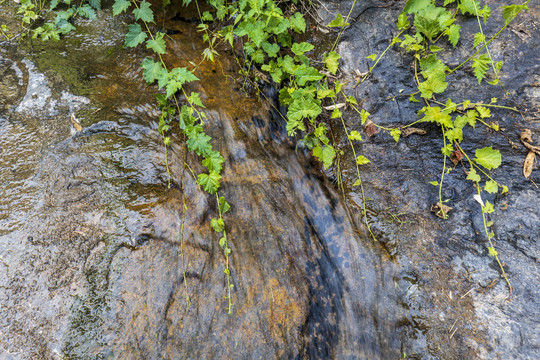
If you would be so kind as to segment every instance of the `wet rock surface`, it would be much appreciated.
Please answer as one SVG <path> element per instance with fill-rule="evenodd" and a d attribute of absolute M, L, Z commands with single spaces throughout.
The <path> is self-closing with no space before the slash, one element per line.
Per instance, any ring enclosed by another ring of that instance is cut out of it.
<path fill-rule="evenodd" d="M 448 77 L 449 87 L 443 95 L 456 102 L 466 100 L 489 102 L 494 96 L 500 100 L 497 104 L 519 108 L 520 113 L 499 109 L 493 111 L 494 119 L 502 128 L 501 134 L 482 127 L 464 132 L 463 150 L 473 153 L 475 148 L 491 146 L 502 151 L 503 165 L 492 173 L 493 177 L 510 188 L 507 195 L 483 194 L 483 198 L 495 204 L 494 222 L 495 246 L 510 278 L 513 289 L 511 297 L 494 257 L 489 257 L 479 204 L 472 198 L 477 191 L 465 180 L 466 176 L 459 166 L 446 177 L 443 196 L 454 209 L 446 222 L 429 214 L 429 207 L 438 201 L 437 189 L 427 182 L 440 179 L 442 138 L 438 129 L 432 125 L 422 126 L 428 135 L 412 135 L 395 144 L 388 134 L 375 134 L 358 147 L 373 161 L 362 171 L 372 207 L 379 215 L 375 220 L 381 239 L 402 267 L 398 282 L 403 292 L 401 296 L 408 311 L 406 317 L 409 323 L 404 328 L 403 351 L 412 358 L 432 359 L 482 358 L 486 359 L 501 358 L 537 359 L 540 355 L 540 326 L 536 315 L 540 310 L 538 287 L 540 276 L 538 262 L 540 226 L 539 217 L 540 192 L 537 186 L 540 176 L 536 166 L 529 180 L 523 176 L 522 169 L 527 151 L 520 142 L 520 133 L 524 128 L 531 129 L 537 142 L 540 136 L 539 117 L 540 96 L 538 89 L 540 77 L 538 22 L 540 11 L 537 4 L 531 4 L 529 11 L 522 13 L 490 46 L 492 57 L 505 62 L 500 75 L 503 86 L 478 85 L 469 65 Z M 343 79 L 349 82 L 348 94 L 354 95 L 371 114 L 373 122 L 389 127 L 407 124 L 417 119 L 416 112 L 422 107 L 399 95 L 415 92 L 413 58 L 397 45 L 390 49 L 365 82 L 353 88 L 355 69 L 365 73 L 373 63 L 365 57 L 373 53 L 381 54 L 397 33 L 395 22 L 404 4 L 397 1 L 365 1 L 359 3 L 352 13 L 352 26 L 345 31 L 338 48 L 343 60 Z M 467 20 L 460 17 L 461 34 L 460 46 L 443 59 L 451 69 L 471 55 L 473 36 L 479 26 L 475 18 Z M 328 1 L 320 13 L 325 23 L 333 19 L 335 12 L 347 13 L 353 1 Z M 487 1 L 493 11 L 485 33 L 494 35 L 503 23 L 499 7 L 508 4 L 495 1 Z M 390 225 L 380 220 L 386 218 L 396 223 L 395 217 L 385 215 L 387 207 L 413 223 Z M 353 113 L 347 123 L 353 129 L 359 126 Z M 351 198 L 358 198 L 358 194 L 351 193 Z"/>
<path fill-rule="evenodd" d="M 226 159 L 222 188 L 233 209 L 226 216 L 232 250 L 233 316 L 226 315 L 224 260 L 208 221 L 216 215 L 215 199 L 198 191 L 191 173 L 183 168 L 184 148 L 175 131 L 168 154 L 173 186 L 169 188 L 162 141 L 157 130 L 158 114 L 151 90 L 141 81 L 139 64 L 147 53 L 122 49 L 122 17 L 114 21 L 107 10 L 59 43 L 28 42 L 17 48 L 0 46 L 0 127 L 1 145 L 0 193 L 0 359 L 107 359 L 280 358 L 393 359 L 401 357 L 422 359 L 501 358 L 535 359 L 539 357 L 538 310 L 538 189 L 522 177 L 521 168 L 526 151 L 519 144 L 519 133 L 524 126 L 539 136 L 538 119 L 538 83 L 537 39 L 532 31 L 538 12 L 534 7 L 524 18 L 520 29 L 505 32 L 492 50 L 505 58 L 503 81 L 510 94 L 507 104 L 521 108 L 525 117 L 508 112 L 496 112 L 497 119 L 517 148 L 513 148 L 504 136 L 483 129 L 465 134 L 468 144 L 492 144 L 503 153 L 503 165 L 493 175 L 510 188 L 510 194 L 488 199 L 495 204 L 496 245 L 514 288 L 511 299 L 496 263 L 488 255 L 480 211 L 463 173 L 457 169 L 448 176 L 445 196 L 455 208 L 446 222 L 429 214 L 429 206 L 437 200 L 436 190 L 427 182 L 438 179 L 442 163 L 438 129 L 426 126 L 427 136 L 410 136 L 397 144 L 387 135 L 377 133 L 359 146 L 373 162 L 362 170 L 378 244 L 365 234 L 359 209 L 361 197 L 351 190 L 346 200 L 322 175 L 311 159 L 286 136 L 281 118 L 264 102 L 246 96 L 228 76 L 237 74 L 234 61 L 223 56 L 220 63 L 200 67 L 198 87 L 210 117 L 205 126 Z M 404 124 L 416 118 L 417 107 L 405 99 L 387 100 L 401 90 L 412 91 L 410 59 L 400 51 L 390 51 L 369 80 L 352 90 L 354 69 L 367 70 L 366 55 L 384 50 L 391 38 L 401 2 L 360 2 L 353 12 L 355 23 L 344 34 L 340 49 L 350 90 L 380 125 Z M 199 61 L 203 47 L 193 24 L 174 19 L 165 25 L 170 31 L 168 64 L 176 67 Z M 477 88 L 471 74 L 459 74 L 448 93 L 452 97 L 470 96 L 475 101 L 505 96 L 501 89 Z M 346 14 L 352 1 L 326 2 L 328 10 Z M 182 178 L 185 171 L 186 221 L 182 237 Z M 70 113 L 76 113 L 84 129 L 77 133 L 71 126 Z M 196 174 L 202 170 L 189 154 L 188 162 Z M 351 129 L 358 127 L 356 116 L 346 118 Z M 528 30 L 533 40 L 522 41 L 521 32 Z M 353 169 L 343 169 L 347 181 Z M 531 179 L 538 184 L 537 169 Z"/>

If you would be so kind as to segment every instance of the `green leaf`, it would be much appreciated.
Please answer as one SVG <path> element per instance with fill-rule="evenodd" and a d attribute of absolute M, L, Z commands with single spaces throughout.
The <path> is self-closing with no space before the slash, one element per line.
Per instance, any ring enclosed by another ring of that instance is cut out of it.
<path fill-rule="evenodd" d="M 422 97 L 427 98 L 431 98 L 434 93 L 441 93 L 445 91 L 448 85 L 446 81 L 446 74 L 447 66 L 433 54 L 428 56 L 421 58 L 419 62 L 420 63 L 421 73 L 426 80 L 425 82 L 420 83 L 418 87 L 422 94 Z"/>
<path fill-rule="evenodd" d="M 401 130 L 397 129 L 392 129 L 390 132 L 390 134 L 394 140 L 398 143 L 401 135 Z"/>
<path fill-rule="evenodd" d="M 154 22 L 154 18 L 153 13 L 150 7 L 150 4 L 144 0 L 139 4 L 139 8 L 133 9 L 133 14 L 135 15 L 135 19 L 137 20 L 141 20 L 148 23 L 152 23 Z"/>
<path fill-rule="evenodd" d="M 498 256 L 498 252 L 496 251 L 494 247 L 488 247 L 488 251 L 490 256 L 496 257 Z"/>
<path fill-rule="evenodd" d="M 306 25 L 304 17 L 300 12 L 296 12 L 293 16 L 289 18 L 290 26 L 295 32 L 300 33 L 304 33 L 306 29 Z"/>
<path fill-rule="evenodd" d="M 147 33 L 143 32 L 140 24 L 137 23 L 135 24 L 128 25 L 128 33 L 126 34 L 125 41 L 125 45 L 129 47 L 134 47 L 142 43 L 147 37 Z"/>
<path fill-rule="evenodd" d="M 220 186 L 218 181 L 222 178 L 221 177 L 217 172 L 213 171 L 208 174 L 203 173 L 203 174 L 198 175 L 198 182 L 197 180 L 198 185 L 202 186 L 204 190 L 205 191 L 210 194 L 215 194 L 219 188 Z"/>
<path fill-rule="evenodd" d="M 370 113 L 366 111 L 363 108 L 360 113 L 361 117 L 361 122 L 363 126 L 367 120 L 369 115 L 370 115 Z"/>
<path fill-rule="evenodd" d="M 331 119 L 341 118 L 342 116 L 342 112 L 338 109 L 337 108 L 333 110 L 331 115 Z"/>
<path fill-rule="evenodd" d="M 417 29 L 420 33 L 426 37 L 431 41 L 447 27 L 447 23 L 451 20 L 452 16 L 453 15 L 444 8 L 435 6 L 430 4 L 417 12 L 414 20 L 414 24 Z"/>
<path fill-rule="evenodd" d="M 438 181 L 433 181 L 429 182 L 429 183 L 434 186 L 438 186 L 439 185 Z"/>
<path fill-rule="evenodd" d="M 423 110 L 424 116 L 422 120 L 424 122 L 434 122 L 442 125 L 447 128 L 451 128 L 453 125 L 450 115 L 445 111 L 441 111 L 440 107 L 431 106 L 433 107 L 424 107 Z"/>
<path fill-rule="evenodd" d="M 362 139 L 361 135 L 356 131 L 351 131 L 349 135 L 348 136 L 349 139 L 352 140 L 357 140 L 361 141 Z"/>
<path fill-rule="evenodd" d="M 494 212 L 494 208 L 492 204 L 488 201 L 486 201 L 486 202 L 482 209 L 484 213 L 489 214 Z"/>
<path fill-rule="evenodd" d="M 288 110 L 287 115 L 290 120 L 300 120 L 304 118 L 316 118 L 322 111 L 320 104 L 320 101 L 311 99 L 304 99 L 300 99 L 294 100 Z"/>
<path fill-rule="evenodd" d="M 458 7 L 459 10 L 461 10 L 462 14 L 469 14 L 473 16 L 477 16 L 481 14 L 479 14 L 480 8 L 480 3 L 476 0 L 460 0 Z"/>
<path fill-rule="evenodd" d="M 482 149 L 477 149 L 475 152 L 476 157 L 474 159 L 475 162 L 489 170 L 500 167 L 502 161 L 500 152 L 497 150 L 493 150 L 491 146 L 490 147 L 486 147 Z"/>
<path fill-rule="evenodd" d="M 267 42 L 263 42 L 262 45 L 263 50 L 267 53 L 269 57 L 276 57 L 280 49 L 280 47 L 277 43 L 271 44 Z"/>
<path fill-rule="evenodd" d="M 206 158 L 212 153 L 212 146 L 210 143 L 211 137 L 202 132 L 198 132 L 194 137 L 189 137 L 187 141 L 188 149 L 195 152 L 199 155 Z"/>
<path fill-rule="evenodd" d="M 219 199 L 219 211 L 223 214 L 227 213 L 231 208 L 231 207 L 228 202 L 227 202 L 223 196 L 220 196 Z"/>
<path fill-rule="evenodd" d="M 90 5 L 86 4 L 82 6 L 80 6 L 77 10 L 78 14 L 83 17 L 88 18 L 86 19 L 92 20 L 96 18 L 96 13 L 95 11 Z"/>
<path fill-rule="evenodd" d="M 301 65 L 295 72 L 294 74 L 297 78 L 297 82 L 299 86 L 303 86 L 309 81 L 316 81 L 321 80 L 324 76 L 318 70 L 313 67 L 308 66 L 304 65 Z"/>
<path fill-rule="evenodd" d="M 225 225 L 223 219 L 217 219 L 213 218 L 212 220 L 211 218 L 211 224 L 210 224 L 212 228 L 215 232 L 220 233 L 224 231 L 224 229 Z"/>
<path fill-rule="evenodd" d="M 124 0 L 115 0 L 115 2 L 113 5 L 113 16 L 116 16 L 127 10 L 130 6 L 131 5 L 130 1 Z"/>
<path fill-rule="evenodd" d="M 220 173 L 222 169 L 222 164 L 224 163 L 224 159 L 218 151 L 212 151 L 209 156 L 202 160 L 202 165 L 206 167 L 207 167 L 208 171 L 210 172 L 214 171 L 218 173 Z"/>
<path fill-rule="evenodd" d="M 396 24 L 398 30 L 405 30 L 409 28 L 410 24 L 407 18 L 407 15 L 403 12 L 398 16 L 398 20 Z"/>
<path fill-rule="evenodd" d="M 460 32 L 461 26 L 453 24 L 451 26 L 446 29 L 445 34 L 447 35 L 450 42 L 453 46 L 454 47 L 456 46 L 460 38 Z"/>
<path fill-rule="evenodd" d="M 205 108 L 205 107 L 200 98 L 200 94 L 196 92 L 192 92 L 188 98 L 187 99 L 190 105 L 194 105 L 199 106 Z"/>
<path fill-rule="evenodd" d="M 141 64 L 144 70 L 143 75 L 148 85 L 152 84 L 156 80 L 164 77 L 166 78 L 168 73 L 163 67 L 160 62 L 155 62 L 150 58 L 146 58 Z"/>
<path fill-rule="evenodd" d="M 505 25 L 509 23 L 523 10 L 528 10 L 528 6 L 526 5 L 511 5 L 507 6 L 502 6 L 503 10 L 502 9 L 502 14 L 505 21 Z"/>
<path fill-rule="evenodd" d="M 502 185 L 502 192 L 500 193 L 504 194 L 508 192 L 509 190 L 507 186 L 506 185 Z"/>
<path fill-rule="evenodd" d="M 306 42 L 301 42 L 303 43 L 294 43 L 292 46 L 291 51 L 296 55 L 300 55 L 310 51 L 314 49 L 314 45 L 310 44 Z"/>
<path fill-rule="evenodd" d="M 369 159 L 362 155 L 359 155 L 356 160 L 356 163 L 359 165 L 361 165 L 369 163 L 370 161 Z"/>
<path fill-rule="evenodd" d="M 479 85 L 485 76 L 489 68 L 489 64 L 491 63 L 491 60 L 487 54 L 482 54 L 482 55 L 478 57 L 473 59 L 473 63 L 472 66 L 474 70 L 474 75 L 478 80 Z"/>
<path fill-rule="evenodd" d="M 336 155 L 335 149 L 330 145 L 326 145 L 322 150 L 320 146 L 316 146 L 313 150 L 313 155 L 318 158 L 319 161 L 323 162 L 324 168 L 325 170 L 332 166 L 333 161 Z"/>
<path fill-rule="evenodd" d="M 351 24 L 346 22 L 345 21 L 341 14 L 339 13 L 338 13 L 335 19 L 330 22 L 327 26 L 330 27 L 343 27 L 348 26 Z"/>
<path fill-rule="evenodd" d="M 434 0 L 408 0 L 403 10 L 404 13 L 410 14 L 418 11 L 428 6 L 429 5 L 433 4 Z"/>
<path fill-rule="evenodd" d="M 323 61 L 326 66 L 331 73 L 335 75 L 337 71 L 339 66 L 338 60 L 342 57 L 336 52 L 334 51 L 331 51 L 331 52 L 324 56 L 324 60 Z"/>
<path fill-rule="evenodd" d="M 451 156 L 451 154 L 453 151 L 453 146 L 450 142 L 450 144 L 447 144 L 445 147 L 441 148 L 441 151 L 443 155 L 447 156 Z"/>
<path fill-rule="evenodd" d="M 366 56 L 366 58 L 371 60 L 374 61 L 376 60 L 377 56 L 377 54 L 372 54 L 368 56 Z"/>
<path fill-rule="evenodd" d="M 498 192 L 498 186 L 496 182 L 492 180 L 490 180 L 485 183 L 484 190 L 488 192 L 489 193 L 494 194 Z"/>
<path fill-rule="evenodd" d="M 481 177 L 479 176 L 474 168 L 471 168 L 466 179 L 469 180 L 476 182 L 480 182 L 481 181 Z"/>
<path fill-rule="evenodd" d="M 473 48 L 477 47 L 480 44 L 485 40 L 485 35 L 479 32 L 480 33 L 476 33 L 474 37 Z"/>
<path fill-rule="evenodd" d="M 489 118 L 491 115 L 491 113 L 489 109 L 485 107 L 481 106 L 479 106 L 475 108 L 479 113 L 481 118 Z"/>
<path fill-rule="evenodd" d="M 224 247 L 226 243 L 226 239 L 225 237 L 221 237 L 219 240 L 219 245 L 222 249 Z"/>
<path fill-rule="evenodd" d="M 147 40 L 146 44 L 146 48 L 148 49 L 152 49 L 156 54 L 165 54 L 166 52 L 166 46 L 164 38 L 163 40 L 164 35 L 165 34 L 160 32 L 155 35 L 154 39 L 151 39 Z"/>

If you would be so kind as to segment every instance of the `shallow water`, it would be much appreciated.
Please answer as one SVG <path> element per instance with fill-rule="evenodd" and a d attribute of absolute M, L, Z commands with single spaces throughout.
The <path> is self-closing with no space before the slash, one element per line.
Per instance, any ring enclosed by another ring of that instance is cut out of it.
<path fill-rule="evenodd" d="M 18 48 L 5 48 L 0 54 L 5 102 L 0 117 L 2 145 L 0 236 L 2 320 L 0 330 L 2 356 L 9 358 L 127 359 L 230 358 L 333 358 L 354 359 L 395 358 L 399 352 L 398 315 L 393 261 L 357 225 L 359 218 L 302 150 L 296 150 L 279 117 L 269 102 L 245 95 L 237 79 L 235 62 L 224 54 L 216 64 L 203 64 L 195 74 L 202 80 L 196 87 L 208 109 L 207 131 L 226 159 L 221 191 L 233 208 L 225 217 L 232 250 L 233 315 L 226 315 L 224 260 L 208 221 L 216 215 L 215 199 L 197 190 L 191 171 L 185 171 L 187 212 L 183 244 L 181 240 L 182 204 L 181 182 L 184 147 L 175 133 L 168 155 L 173 186 L 169 189 L 162 142 L 157 130 L 157 109 L 150 89 L 141 80 L 139 64 L 147 53 L 122 49 L 117 27 L 125 26 L 105 12 L 99 20 L 59 43 L 26 42 Z M 203 44 L 192 24 L 176 20 L 165 23 L 167 28 L 179 31 L 167 40 L 172 52 L 165 58 L 170 66 L 186 65 L 186 60 L 199 60 Z M 78 133 L 71 127 L 71 112 L 82 122 L 83 131 Z M 187 159 L 195 174 L 202 170 L 191 154 Z M 186 292 L 192 301 L 187 308 Z"/>

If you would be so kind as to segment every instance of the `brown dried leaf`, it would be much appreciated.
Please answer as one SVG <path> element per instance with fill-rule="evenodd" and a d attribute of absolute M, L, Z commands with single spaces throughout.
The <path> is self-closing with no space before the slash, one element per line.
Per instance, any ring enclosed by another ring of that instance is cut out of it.
<path fill-rule="evenodd" d="M 76 118 L 74 113 L 72 113 L 71 116 L 71 121 L 75 129 L 79 132 L 83 129 L 78 119 Z"/>
<path fill-rule="evenodd" d="M 450 159 L 455 166 L 457 166 L 459 162 L 463 159 L 464 156 L 463 155 L 460 150 L 456 150 L 452 152 L 451 155 Z"/>
<path fill-rule="evenodd" d="M 535 153 L 532 151 L 530 151 L 526 157 L 525 160 L 523 169 L 523 173 L 526 178 L 529 178 L 532 172 L 535 161 Z"/>
<path fill-rule="evenodd" d="M 448 214 L 453 208 L 443 204 L 442 207 L 442 213 L 441 210 L 441 206 L 440 202 L 435 203 L 437 204 L 432 205 L 430 211 L 434 213 L 438 217 L 445 219 L 445 216 L 443 216 L 443 211 L 444 213 L 444 215 L 449 215 Z"/>
<path fill-rule="evenodd" d="M 408 128 L 403 129 L 401 133 L 402 137 L 408 137 L 408 136 L 413 134 L 424 135 L 426 134 L 426 131 L 422 129 L 412 127 L 408 127 Z"/>
<path fill-rule="evenodd" d="M 529 129 L 525 129 L 521 132 L 520 137 L 520 138 L 522 142 L 533 143 L 532 135 L 532 131 Z"/>
<path fill-rule="evenodd" d="M 364 126 L 364 130 L 366 134 L 370 137 L 379 132 L 378 128 L 375 125 L 372 121 L 368 119 L 365 124 Z"/>

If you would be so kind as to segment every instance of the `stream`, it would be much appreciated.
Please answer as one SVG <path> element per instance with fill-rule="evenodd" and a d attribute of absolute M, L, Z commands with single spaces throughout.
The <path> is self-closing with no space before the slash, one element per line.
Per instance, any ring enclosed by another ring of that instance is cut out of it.
<path fill-rule="evenodd" d="M 257 96 L 244 86 L 233 56 L 224 52 L 216 63 L 204 62 L 195 73 L 201 80 L 189 89 L 200 92 L 206 111 L 205 129 L 225 159 L 221 193 L 233 207 L 225 216 L 231 254 L 232 314 L 227 314 L 225 263 L 216 234 L 210 227 L 210 219 L 217 216 L 215 198 L 198 190 L 194 176 L 204 170 L 193 154 L 187 154 L 177 127 L 173 126 L 171 146 L 167 150 L 171 186 L 164 161 L 166 151 L 158 131 L 159 115 L 153 87 L 145 86 L 139 65 L 148 52 L 123 48 L 123 36 L 129 17 L 112 17 L 110 10 L 103 10 L 94 21 L 78 20 L 77 31 L 58 42 L 25 39 L 21 44 L 0 44 L 0 335 L 0 359 L 399 359 L 434 359 L 491 358 L 490 329 L 479 317 L 478 302 L 465 292 L 471 289 L 465 275 L 466 263 L 482 264 L 473 253 L 440 243 L 441 226 L 432 216 L 415 214 L 413 209 L 430 194 L 410 190 L 425 179 L 395 173 L 403 182 L 397 191 L 407 198 L 394 201 L 395 193 L 376 189 L 390 183 L 385 172 L 379 177 L 367 172 L 369 196 L 379 203 L 369 213 L 380 241 L 374 242 L 363 225 L 360 194 L 350 189 L 353 169 L 344 168 L 345 190 L 288 136 L 275 99 L 275 89 L 267 87 L 268 100 Z M 195 24 L 166 12 L 164 26 L 168 33 L 166 63 L 171 67 L 199 63 L 204 46 Z M 487 287 L 498 276 L 496 267 L 478 264 L 476 281 Z M 365 145 L 391 169 L 395 165 L 394 150 L 383 150 L 376 141 Z M 534 358 L 539 348 L 536 329 L 525 358 Z M 418 155 L 410 153 L 399 166 L 413 168 Z M 0 3 L 1 18 L 14 16 L 8 5 Z M 81 122 L 82 132 L 72 127 L 72 113 Z M 533 205 L 538 192 L 522 192 Z M 184 176 L 186 216 L 182 235 Z M 503 280 L 496 287 L 504 293 Z M 535 229 L 537 217 L 528 226 Z M 190 168 L 182 167 L 185 157 Z"/>

